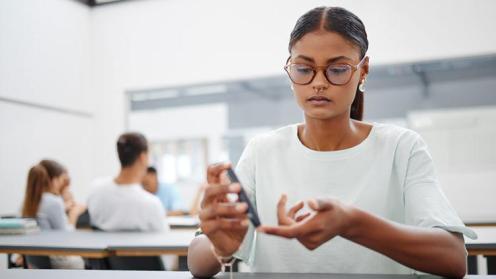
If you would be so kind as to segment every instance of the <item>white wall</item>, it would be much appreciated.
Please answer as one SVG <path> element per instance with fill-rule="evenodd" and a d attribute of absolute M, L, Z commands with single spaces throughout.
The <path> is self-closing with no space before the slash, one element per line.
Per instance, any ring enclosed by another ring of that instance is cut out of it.
<path fill-rule="evenodd" d="M 407 1 L 382 0 L 378 1 L 289 1 L 285 0 L 269 1 L 257 0 L 245 2 L 222 0 L 201 1 L 197 0 L 142 0 L 100 7 L 92 11 L 94 76 L 95 92 L 100 98 L 95 110 L 99 120 L 97 126 L 97 141 L 101 147 L 96 153 L 102 155 L 97 161 L 97 172 L 102 175 L 117 170 L 113 152 L 110 148 L 118 134 L 124 130 L 124 91 L 128 89 L 145 88 L 268 75 L 282 74 L 282 66 L 287 56 L 287 45 L 290 32 L 297 18 L 309 9 L 319 5 L 331 5 L 343 6 L 354 12 L 364 21 L 369 33 L 371 64 L 378 64 L 493 53 L 496 49 L 496 38 L 493 34 L 496 18 L 491 14 L 496 8 L 496 2 L 491 0 L 431 1 L 427 0 Z"/>
<path fill-rule="evenodd" d="M 481 107 L 475 108 L 411 112 L 408 117 L 409 126 L 420 133 L 428 144 L 441 185 L 451 203 L 464 221 L 473 223 L 482 222 L 494 222 L 496 218 L 496 204 L 494 200 L 496 193 L 496 146 L 494 142 L 496 135 L 496 107 Z M 468 194 L 470 198 L 466 199 Z"/>
<path fill-rule="evenodd" d="M 211 104 L 207 105 L 203 105 L 170 109 L 134 112 L 129 115 L 129 130 L 135 131 L 138 130 L 144 134 L 149 141 L 159 142 L 169 140 L 194 139 L 207 139 L 208 143 L 208 161 L 211 163 L 219 161 L 221 154 L 222 138 L 228 129 L 227 122 L 227 108 L 226 104 Z"/>
<path fill-rule="evenodd" d="M 56 159 L 67 166 L 72 177 L 74 192 L 78 198 L 86 195 L 86 187 L 93 175 L 92 164 L 93 159 L 91 149 L 93 144 L 91 136 L 95 119 L 91 117 L 93 98 L 89 90 L 90 82 L 90 54 L 89 41 L 90 37 L 89 8 L 74 1 L 56 0 L 30 1 L 26 0 L 2 0 L 0 4 L 0 97 L 54 107 L 63 110 L 74 110 L 79 113 L 71 114 L 49 109 L 43 109 L 7 101 L 0 99 L 0 214 L 11 214 L 18 213 L 23 199 L 28 168 L 41 159 L 47 157 Z"/>
<path fill-rule="evenodd" d="M 41 1 L 23 0 L 2 0 L 0 4 L 0 96 L 82 111 L 90 111 L 92 99 L 88 91 L 90 83 L 90 58 L 89 45 L 90 31 L 89 18 L 90 10 L 85 6 L 74 1 L 62 0 L 45 0 Z"/>

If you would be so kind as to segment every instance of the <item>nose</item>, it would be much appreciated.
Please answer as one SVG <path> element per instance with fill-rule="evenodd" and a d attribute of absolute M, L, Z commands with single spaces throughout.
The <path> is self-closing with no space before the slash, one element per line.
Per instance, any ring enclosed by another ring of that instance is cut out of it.
<path fill-rule="evenodd" d="M 323 91 L 327 89 L 330 85 L 323 71 L 322 70 L 318 70 L 314 79 L 312 82 L 312 86 L 313 88 L 317 93 Z"/>

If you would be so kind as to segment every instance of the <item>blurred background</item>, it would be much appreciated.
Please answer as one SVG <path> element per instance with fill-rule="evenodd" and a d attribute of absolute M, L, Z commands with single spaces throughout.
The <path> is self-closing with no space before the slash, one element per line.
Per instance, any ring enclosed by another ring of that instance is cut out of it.
<path fill-rule="evenodd" d="M 417 130 L 428 142 L 444 191 L 466 224 L 496 223 L 496 69 L 495 0 L 338 1 L 305 1 L 149 0 L 93 1 L 59 0 L 0 0 L 0 215 L 18 214 L 23 197 L 28 169 L 42 158 L 53 158 L 68 167 L 73 191 L 78 200 L 85 200 L 95 180 L 118 174 L 119 167 L 115 147 L 117 136 L 124 131 L 143 132 L 151 144 L 152 164 L 157 167 L 161 182 L 177 185 L 186 206 L 190 203 L 204 178 L 206 165 L 223 160 L 236 163 L 247 141 L 255 135 L 288 124 L 302 121 L 302 114 L 293 99 L 283 67 L 287 57 L 289 35 L 297 18 L 311 8 L 323 5 L 342 6 L 359 16 L 366 26 L 369 38 L 370 73 L 365 98 L 365 121 L 391 123 Z"/>

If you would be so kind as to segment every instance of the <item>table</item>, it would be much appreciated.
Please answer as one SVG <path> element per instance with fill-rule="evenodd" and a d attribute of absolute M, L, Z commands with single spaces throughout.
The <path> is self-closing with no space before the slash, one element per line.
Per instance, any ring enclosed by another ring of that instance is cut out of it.
<path fill-rule="evenodd" d="M 469 255 L 479 255 L 492 256 L 496 256 L 496 226 L 482 226 L 478 227 L 474 226 L 470 228 L 476 232 L 478 236 L 478 239 L 474 240 L 466 238 L 466 245 Z"/>
<path fill-rule="evenodd" d="M 0 278 L 19 279 L 29 279 L 33 278 L 42 279 L 64 279 L 68 278 L 75 279 L 84 279 L 88 278 L 95 279 L 105 279 L 109 278 L 118 279 L 134 279 L 138 278 L 155 279 L 189 279 L 193 276 L 188 272 L 143 271 L 104 271 L 82 270 L 0 270 Z M 439 277 L 427 275 L 423 276 L 409 275 L 395 275 L 373 274 L 308 274 L 288 273 L 284 274 L 278 273 L 235 273 L 233 278 L 240 279 L 299 279 L 303 278 L 308 279 L 404 279 L 439 278 Z M 496 279 L 496 276 L 479 275 L 475 276 L 472 275 L 464 277 L 471 279 Z M 220 274 L 214 278 L 221 278 L 225 279 L 229 278 L 228 274 Z"/>
<path fill-rule="evenodd" d="M 115 239 L 109 242 L 108 250 L 113 252 L 118 256 L 157 256 L 171 254 L 181 256 L 186 256 L 190 242 L 194 238 L 195 230 L 187 230 L 173 230 L 167 233 L 150 233 L 146 234 L 142 233 L 113 233 L 106 236 L 109 237 L 115 237 Z"/>
<path fill-rule="evenodd" d="M 182 230 L 173 230 L 169 232 L 157 233 L 129 232 L 71 231 L 44 231 L 37 233 L 25 235 L 18 235 L 0 236 L 0 253 L 16 253 L 28 255 L 76 255 L 88 258 L 103 258 L 114 255 L 121 256 L 157 256 L 167 254 L 172 254 L 182 256 L 186 255 L 189 244 L 194 237 L 194 230 Z"/>

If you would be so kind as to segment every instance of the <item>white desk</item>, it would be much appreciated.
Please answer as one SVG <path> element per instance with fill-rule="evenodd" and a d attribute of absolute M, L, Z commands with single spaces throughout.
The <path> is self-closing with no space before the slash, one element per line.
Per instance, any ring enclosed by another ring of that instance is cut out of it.
<path fill-rule="evenodd" d="M 110 278 L 115 279 L 134 279 L 138 278 L 155 279 L 191 279 L 192 275 L 188 272 L 145 271 L 104 271 L 82 270 L 0 270 L 0 278 L 17 279 L 30 279 L 34 278 L 41 279 L 106 279 Z M 289 273 L 284 274 L 280 273 L 235 273 L 233 278 L 240 279 L 333 279 L 414 279 L 441 278 L 428 275 L 423 276 L 409 275 L 395 275 L 373 274 L 323 274 L 313 273 L 311 274 Z M 475 276 L 471 275 L 464 278 L 477 279 L 496 279 L 496 276 L 483 276 L 479 275 Z M 219 274 L 214 278 L 221 278 L 225 279 L 229 278 L 228 274 Z"/>
<path fill-rule="evenodd" d="M 77 255 L 89 258 L 104 258 L 112 255 L 125 256 L 149 256 L 169 254 L 182 255 L 186 255 L 189 244 L 194 237 L 194 230 L 173 230 L 169 232 L 157 233 L 121 232 L 72 231 L 74 232 L 56 231 L 44 231 L 37 233 L 25 235 L 18 235 L 0 236 L 0 253 L 16 253 L 28 255 Z"/>

